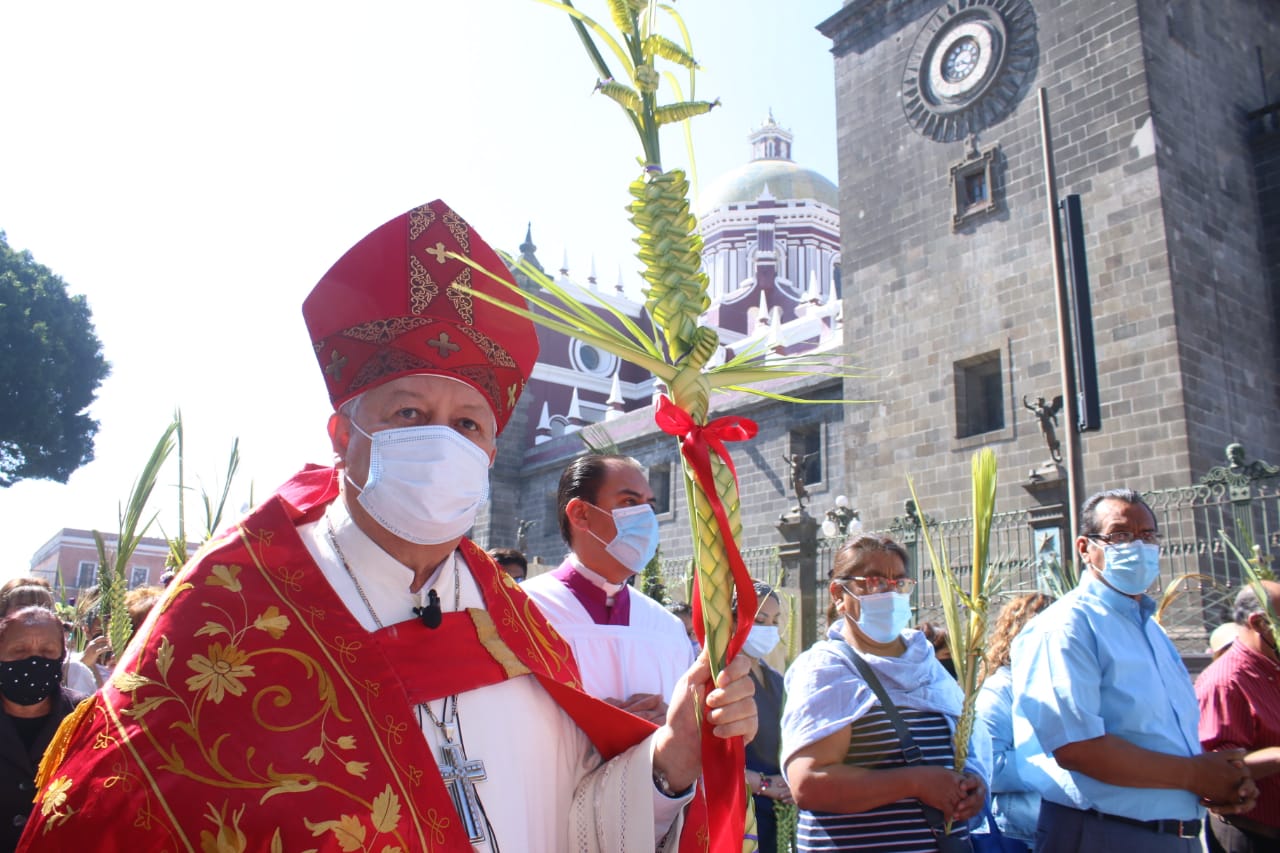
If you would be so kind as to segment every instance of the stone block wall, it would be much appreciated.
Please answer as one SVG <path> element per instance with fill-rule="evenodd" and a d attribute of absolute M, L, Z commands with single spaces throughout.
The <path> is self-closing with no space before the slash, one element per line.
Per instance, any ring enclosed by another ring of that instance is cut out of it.
<path fill-rule="evenodd" d="M 965 159 L 969 144 L 928 139 L 905 121 L 903 72 L 918 34 L 942 3 L 853 0 L 821 27 L 833 39 L 836 75 L 847 346 L 869 378 L 847 382 L 845 397 L 876 400 L 872 405 L 848 407 L 845 422 L 849 494 L 870 521 L 899 515 L 910 474 L 930 515 L 959 518 L 969 506 L 969 456 L 980 445 L 995 448 L 1003 471 L 997 509 L 1015 509 L 1029 503 L 1019 484 L 1048 454 L 1034 418 L 1021 401 L 1060 394 L 1059 359 L 1037 91 L 1046 88 L 1060 195 L 1081 194 L 1092 293 L 1103 429 L 1083 436 L 1084 492 L 1125 483 L 1144 490 L 1188 483 L 1220 456 L 1228 423 L 1264 436 L 1259 419 L 1274 410 L 1275 357 L 1235 384 L 1221 381 L 1223 364 L 1244 357 L 1232 343 L 1199 344 L 1215 311 L 1207 264 L 1193 265 L 1181 245 L 1202 211 L 1166 164 L 1165 141 L 1180 145 L 1187 132 L 1161 127 L 1176 102 L 1190 112 L 1211 101 L 1229 103 L 1246 84 L 1235 61 L 1192 82 L 1150 67 L 1154 57 L 1173 55 L 1169 35 L 1154 33 L 1148 9 L 1167 4 L 1092 0 L 1034 1 L 1037 52 L 1033 69 L 1006 114 L 976 135 L 979 150 L 997 146 L 993 176 L 997 210 L 953 229 L 950 166 Z M 989 352 L 1000 352 L 1005 428 L 958 438 L 955 363 Z M 1256 205 L 1244 197 L 1237 203 L 1215 185 L 1201 188 L 1222 211 L 1207 218 L 1222 235 L 1211 251 L 1220 280 L 1229 268 L 1240 283 L 1235 301 L 1246 302 L 1245 270 L 1258 269 Z M 1240 124 L 1208 134 L 1210 154 L 1227 150 L 1228 175 L 1236 175 L 1248 149 Z M 1276 17 L 1274 3 L 1233 4 L 1254 10 L 1223 29 L 1233 32 Z M 1273 426 L 1256 453 L 1275 443 Z M 1199 281 L 1205 303 L 1189 298 Z M 1266 318 L 1252 321 L 1259 334 L 1266 332 Z"/>

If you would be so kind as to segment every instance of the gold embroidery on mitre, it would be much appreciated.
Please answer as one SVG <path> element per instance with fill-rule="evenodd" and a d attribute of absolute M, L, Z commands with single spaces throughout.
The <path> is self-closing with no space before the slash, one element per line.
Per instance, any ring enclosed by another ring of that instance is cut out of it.
<path fill-rule="evenodd" d="M 514 408 L 516 404 L 519 389 L 517 383 L 513 383 L 507 388 L 508 408 Z"/>
<path fill-rule="evenodd" d="M 415 314 L 421 314 L 425 312 L 433 298 L 438 294 L 438 287 L 429 273 L 418 258 L 410 256 L 410 309 Z"/>
<path fill-rule="evenodd" d="M 465 221 L 450 209 L 444 213 L 443 222 L 465 253 L 470 254 L 469 239 L 469 230 Z"/>
<path fill-rule="evenodd" d="M 398 349 L 381 349 L 364 362 L 348 389 L 354 392 L 384 377 L 430 367 L 428 363 L 419 357 Z"/>
<path fill-rule="evenodd" d="M 340 352 L 335 348 L 331 353 L 329 364 L 325 366 L 324 371 L 327 375 L 331 375 L 335 381 L 340 380 L 342 371 L 348 363 L 348 359 L 340 354 Z"/>
<path fill-rule="evenodd" d="M 474 342 L 492 365 L 499 367 L 515 368 L 517 365 L 506 349 L 479 330 L 469 326 L 467 327 L 459 327 L 459 330 Z"/>
<path fill-rule="evenodd" d="M 473 324 L 473 299 L 469 289 L 471 285 L 471 271 L 468 267 L 462 271 L 446 291 L 446 295 L 464 322 L 469 326 Z"/>
<path fill-rule="evenodd" d="M 502 406 L 501 389 L 496 380 L 493 368 L 487 364 L 475 364 L 473 365 L 463 365 L 452 369 L 455 374 L 476 387 L 499 411 L 506 411 L 506 407 Z"/>
<path fill-rule="evenodd" d="M 415 240 L 435 221 L 436 215 L 435 211 L 428 206 L 422 206 L 411 211 L 409 215 L 409 235 L 411 240 Z"/>
<path fill-rule="evenodd" d="M 372 321 L 345 329 L 342 333 L 345 337 L 378 344 L 387 344 L 404 334 L 429 323 L 429 319 L 418 317 L 397 317 L 384 320 Z"/>
<path fill-rule="evenodd" d="M 457 344 L 452 342 L 446 332 L 441 331 L 436 339 L 427 341 L 427 345 L 435 349 L 442 360 L 448 358 L 451 354 L 460 350 L 462 348 Z"/>
<path fill-rule="evenodd" d="M 434 257 L 438 264 L 444 264 L 449 251 L 443 242 L 437 241 L 435 245 L 425 249 L 425 253 Z"/>
<path fill-rule="evenodd" d="M 484 610 L 469 607 L 467 611 L 475 626 L 478 639 L 493 659 L 502 667 L 508 678 L 513 678 L 531 672 L 517 657 L 507 644 L 500 637 L 490 614 Z"/>

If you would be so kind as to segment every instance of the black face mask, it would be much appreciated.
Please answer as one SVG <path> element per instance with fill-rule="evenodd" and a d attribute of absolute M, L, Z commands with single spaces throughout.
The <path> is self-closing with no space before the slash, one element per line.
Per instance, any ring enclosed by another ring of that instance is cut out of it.
<path fill-rule="evenodd" d="M 58 691 L 62 676 L 62 663 L 60 659 L 33 656 L 21 660 L 0 662 L 0 694 L 10 701 L 23 706 L 35 705 Z"/>

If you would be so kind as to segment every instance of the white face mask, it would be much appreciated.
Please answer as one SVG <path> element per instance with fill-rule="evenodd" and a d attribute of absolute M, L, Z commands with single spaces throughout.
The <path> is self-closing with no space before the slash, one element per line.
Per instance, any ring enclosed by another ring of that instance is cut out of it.
<path fill-rule="evenodd" d="M 360 492 L 358 502 L 382 527 L 403 540 L 420 545 L 441 544 L 459 538 L 471 527 L 480 506 L 489 499 L 489 457 L 484 451 L 452 428 L 441 426 L 423 426 L 382 430 L 370 435 L 352 420 L 352 427 L 371 441 L 368 476 L 362 488 L 347 478 Z"/>
<path fill-rule="evenodd" d="M 778 626 L 769 626 L 757 624 L 752 624 L 741 650 L 750 657 L 758 659 L 765 657 L 775 649 L 780 641 L 779 630 Z"/>

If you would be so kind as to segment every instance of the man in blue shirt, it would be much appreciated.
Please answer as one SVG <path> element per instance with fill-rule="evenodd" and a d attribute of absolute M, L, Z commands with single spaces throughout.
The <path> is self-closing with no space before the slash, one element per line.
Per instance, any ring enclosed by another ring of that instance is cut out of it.
<path fill-rule="evenodd" d="M 1090 496 L 1081 509 L 1081 532 L 1074 543 L 1085 569 L 1079 586 L 1031 621 L 1013 647 L 1014 731 L 1020 774 L 1043 795 L 1035 845 L 1038 852 L 1123 850 L 1127 853 L 1201 851 L 1199 836 L 1205 805 L 1224 814 L 1251 809 L 1258 793 L 1239 750 L 1203 753 L 1198 739 L 1198 705 L 1191 681 L 1174 645 L 1152 617 L 1156 603 L 1143 593 L 1158 578 L 1159 538 L 1154 514 L 1134 490 L 1117 489 Z"/>

